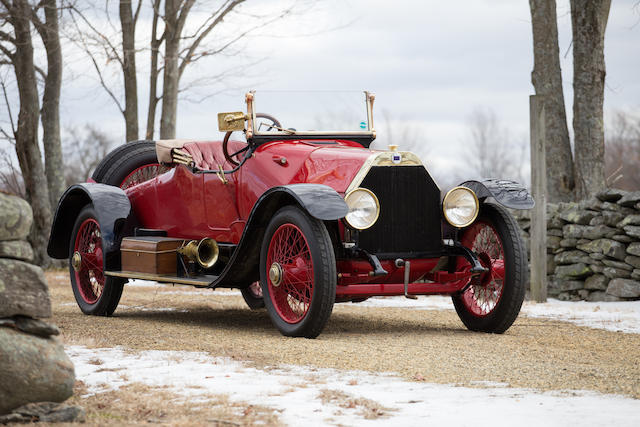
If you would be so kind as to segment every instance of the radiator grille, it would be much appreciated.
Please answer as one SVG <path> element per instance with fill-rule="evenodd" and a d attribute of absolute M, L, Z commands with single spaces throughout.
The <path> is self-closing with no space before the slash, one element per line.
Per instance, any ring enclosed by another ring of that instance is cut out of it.
<path fill-rule="evenodd" d="M 442 223 L 440 211 L 440 190 L 423 166 L 374 166 L 369 172 L 360 185 L 374 192 L 380 201 L 381 211 L 377 222 L 370 228 L 360 232 L 358 242 L 359 247 L 382 258 L 392 257 L 396 254 L 406 254 L 421 252 L 439 252 L 442 248 Z"/>

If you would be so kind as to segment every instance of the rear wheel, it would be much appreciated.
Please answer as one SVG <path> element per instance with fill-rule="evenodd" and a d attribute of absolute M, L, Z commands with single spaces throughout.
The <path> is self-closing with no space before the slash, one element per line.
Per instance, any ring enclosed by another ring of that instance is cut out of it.
<path fill-rule="evenodd" d="M 78 304 L 83 313 L 91 315 L 98 315 L 109 316 L 115 311 L 121 296 L 125 280 L 104 275 L 104 270 L 101 232 L 96 213 L 92 205 L 87 205 L 82 210 L 77 218 L 73 229 L 69 252 L 69 268 L 73 293 Z"/>
<path fill-rule="evenodd" d="M 273 324 L 278 328 L 283 335 L 310 338 L 316 338 L 325 326 L 331 314 L 335 299 L 337 277 L 334 252 L 327 229 L 321 221 L 310 217 L 297 207 L 289 206 L 278 211 L 267 228 L 262 246 L 260 269 L 264 301 Z"/>
<path fill-rule="evenodd" d="M 460 318 L 469 330 L 496 333 L 502 333 L 510 327 L 518 316 L 525 295 L 526 275 L 526 252 L 516 222 L 508 211 L 500 206 L 492 204 L 483 204 L 477 220 L 473 224 L 462 231 L 460 242 L 476 253 L 482 265 L 490 270 L 471 282 L 464 293 L 452 296 L 455 308 Z M 461 258 L 458 265 L 458 271 L 469 267 L 468 262 Z"/>
<path fill-rule="evenodd" d="M 119 147 L 108 154 L 96 168 L 92 178 L 97 182 L 115 186 L 125 189 L 129 187 L 151 179 L 169 170 L 169 167 L 162 165 L 158 162 L 155 147 L 154 141 L 133 141 Z"/>

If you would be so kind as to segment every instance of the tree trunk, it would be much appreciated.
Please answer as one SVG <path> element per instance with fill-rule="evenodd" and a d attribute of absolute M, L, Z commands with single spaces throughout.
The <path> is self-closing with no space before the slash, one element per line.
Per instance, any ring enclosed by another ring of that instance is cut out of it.
<path fill-rule="evenodd" d="M 37 263 L 44 266 L 48 265 L 49 261 L 46 250 L 51 223 L 51 213 L 48 189 L 38 142 L 39 99 L 34 64 L 34 56 L 31 32 L 31 13 L 30 6 L 26 0 L 15 0 L 10 19 L 14 28 L 17 49 L 13 61 L 19 95 L 20 105 L 17 128 L 15 136 L 16 144 L 16 152 L 23 175 L 28 200 L 33 210 L 34 222 L 30 236 Z"/>
<path fill-rule="evenodd" d="M 39 33 L 43 41 L 47 57 L 47 74 L 45 80 L 41 114 L 41 121 L 43 129 L 43 142 L 45 157 L 45 172 L 47 180 L 51 211 L 55 211 L 59 199 L 65 189 L 64 170 L 63 164 L 60 131 L 60 99 L 62 75 L 62 57 L 59 33 L 57 4 L 55 0 L 45 0 L 43 5 L 45 17 L 44 25 L 39 24 Z"/>
<path fill-rule="evenodd" d="M 571 7 L 573 42 L 573 64 L 574 70 L 573 85 L 574 89 L 573 124 L 575 143 L 575 170 L 577 193 L 581 200 L 605 188 L 604 157 L 603 103 L 604 97 L 605 67 L 604 58 L 604 37 L 610 8 L 611 0 L 571 0 Z"/>
<path fill-rule="evenodd" d="M 122 31 L 123 65 L 122 63 L 125 94 L 125 107 L 124 112 L 126 127 L 126 141 L 134 141 L 138 139 L 138 111 L 137 88 L 136 63 L 135 58 L 135 24 L 132 13 L 132 7 L 131 0 L 120 0 L 119 7 L 119 12 Z"/>
<path fill-rule="evenodd" d="M 532 81 L 536 95 L 543 95 L 545 99 L 546 120 L 545 135 L 547 178 L 547 202 L 570 201 L 573 197 L 574 181 L 572 156 L 567 124 L 559 55 L 557 21 L 555 0 L 529 0 L 532 19 L 534 60 L 534 68 L 532 74 Z"/>
<path fill-rule="evenodd" d="M 180 35 L 177 27 L 178 21 L 178 0 L 165 0 L 165 48 L 163 90 L 161 119 L 160 128 L 160 135 L 161 139 L 171 139 L 175 138 L 176 128 L 177 102 L 179 80 L 178 63 L 178 58 Z"/>
<path fill-rule="evenodd" d="M 162 41 L 158 39 L 157 30 L 159 15 L 160 0 L 154 0 L 153 7 L 152 34 L 150 44 L 151 49 L 150 58 L 149 91 L 149 100 L 147 120 L 146 140 L 153 140 L 155 131 L 155 119 L 158 100 L 157 94 L 158 66 L 158 60 L 159 48 Z"/>

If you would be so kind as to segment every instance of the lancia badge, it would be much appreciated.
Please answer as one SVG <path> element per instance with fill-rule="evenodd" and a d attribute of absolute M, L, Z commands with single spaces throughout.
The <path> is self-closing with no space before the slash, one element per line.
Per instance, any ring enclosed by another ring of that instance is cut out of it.
<path fill-rule="evenodd" d="M 392 161 L 394 164 L 398 164 L 402 161 L 402 157 L 400 153 L 398 153 L 394 152 L 392 155 Z"/>

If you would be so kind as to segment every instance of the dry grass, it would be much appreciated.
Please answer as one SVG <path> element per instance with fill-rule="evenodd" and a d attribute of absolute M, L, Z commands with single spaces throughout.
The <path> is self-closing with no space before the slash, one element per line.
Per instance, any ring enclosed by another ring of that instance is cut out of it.
<path fill-rule="evenodd" d="M 325 404 L 330 403 L 345 409 L 356 409 L 360 415 L 366 419 L 370 419 L 387 418 L 392 409 L 388 408 L 373 400 L 360 397 L 354 397 L 342 391 L 338 390 L 321 389 L 318 398 Z"/>
<path fill-rule="evenodd" d="M 428 311 L 387 308 L 367 308 L 352 304 L 338 304 L 325 331 L 316 340 L 294 339 L 281 336 L 271 323 L 265 311 L 249 311 L 240 296 L 224 296 L 223 291 L 205 292 L 188 287 L 126 287 L 120 304 L 133 308 L 118 308 L 111 318 L 84 316 L 75 305 L 67 274 L 48 272 L 48 277 L 53 303 L 54 321 L 61 329 L 65 343 L 97 347 L 122 346 L 136 351 L 149 349 L 199 351 L 240 360 L 250 360 L 258 366 L 277 366 L 281 364 L 297 364 L 339 369 L 354 369 L 375 372 L 394 372 L 410 380 L 478 386 L 479 381 L 502 382 L 511 386 L 545 390 L 589 390 L 640 397 L 640 336 L 576 326 L 565 322 L 520 317 L 509 331 L 501 335 L 474 333 L 465 330 L 454 311 Z M 161 310 L 170 307 L 177 311 Z"/>
<path fill-rule="evenodd" d="M 91 425 L 132 425 L 169 424 L 173 426 L 273 426 L 281 424 L 275 411 L 269 408 L 230 401 L 225 395 L 204 395 L 192 400 L 168 391 L 160 387 L 151 387 L 143 384 L 133 383 L 119 389 L 91 395 L 87 395 L 87 387 L 79 380 L 76 384 L 74 396 L 65 403 L 84 407 L 86 411 L 86 424 Z M 52 424 L 57 427 L 65 424 Z"/>

